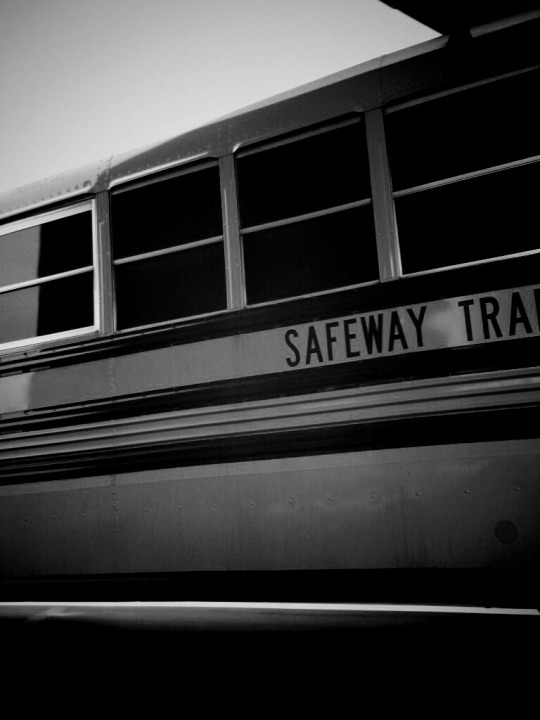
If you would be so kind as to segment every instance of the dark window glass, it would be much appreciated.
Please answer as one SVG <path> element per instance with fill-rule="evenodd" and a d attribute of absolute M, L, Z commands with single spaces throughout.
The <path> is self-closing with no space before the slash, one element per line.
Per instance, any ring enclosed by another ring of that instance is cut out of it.
<path fill-rule="evenodd" d="M 247 227 L 329 208 L 370 197 L 370 183 L 364 127 L 362 123 L 355 124 L 324 132 L 258 152 L 239 157 L 237 168 L 240 212 L 242 226 Z"/>
<path fill-rule="evenodd" d="M 93 301 L 93 272 L 89 272 L 0 294 L 0 343 L 32 338 L 90 326 L 94 324 Z"/>
<path fill-rule="evenodd" d="M 16 231 L 0 237 L 0 287 L 27 281 L 88 266 L 93 265 L 92 230 L 92 221 L 91 212 L 84 212 Z"/>
<path fill-rule="evenodd" d="M 510 169 L 404 196 L 396 199 L 396 210 L 403 266 L 406 273 L 464 263 L 537 249 L 540 245 L 540 218 L 537 207 L 540 178 L 540 162 Z"/>
<path fill-rule="evenodd" d="M 388 114 L 386 118 L 386 132 L 394 191 L 540 154 L 540 71 L 532 71 L 523 74 L 453 94 Z"/>
<path fill-rule="evenodd" d="M 115 194 L 112 199 L 112 215 L 113 249 L 115 259 L 123 258 L 221 235 L 223 234 L 221 211 L 219 172 L 217 167 L 212 167 Z"/>
<path fill-rule="evenodd" d="M 217 242 L 187 250 L 116 266 L 117 325 L 119 329 L 123 329 L 216 311 L 226 308 L 226 296 L 223 242 Z"/>
<path fill-rule="evenodd" d="M 252 233 L 244 236 L 244 255 L 248 303 L 252 304 L 333 289 L 377 279 L 378 269 L 372 213 L 372 209 L 369 205 L 350 210 Z"/>

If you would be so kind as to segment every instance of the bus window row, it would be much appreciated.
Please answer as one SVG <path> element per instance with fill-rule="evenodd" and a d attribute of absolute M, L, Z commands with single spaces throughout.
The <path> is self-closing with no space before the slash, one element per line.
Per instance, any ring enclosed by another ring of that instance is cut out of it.
<path fill-rule="evenodd" d="M 451 90 L 385 110 L 384 119 L 393 204 L 388 210 L 396 222 L 402 275 L 431 272 L 540 250 L 540 226 L 534 202 L 540 178 L 540 107 L 537 90 L 540 72 L 536 69 L 458 90 Z M 244 305 L 251 306 L 379 282 L 379 268 L 365 124 L 359 115 L 329 126 L 316 128 L 242 149 L 236 157 L 237 206 Z M 227 288 L 226 235 L 219 162 L 193 166 L 166 177 L 155 176 L 133 185 L 120 186 L 111 190 L 111 231 L 116 331 L 121 331 L 229 310 Z M 0 226 L 0 348 L 20 347 L 42 341 L 99 332 L 100 268 L 94 203 L 90 201 Z"/>

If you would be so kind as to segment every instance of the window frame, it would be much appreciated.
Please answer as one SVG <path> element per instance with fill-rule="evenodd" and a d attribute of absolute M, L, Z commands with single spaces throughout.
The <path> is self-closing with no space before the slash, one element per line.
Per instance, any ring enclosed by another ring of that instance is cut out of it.
<path fill-rule="evenodd" d="M 65 341 L 75 341 L 99 335 L 101 331 L 101 311 L 102 301 L 99 242 L 98 237 L 98 222 L 96 210 L 96 198 L 92 197 L 69 206 L 41 212 L 30 217 L 10 221 L 0 226 L 0 238 L 15 232 L 42 225 L 89 211 L 91 215 L 92 241 L 92 264 L 55 274 L 7 285 L 0 287 L 0 295 L 10 292 L 43 285 L 47 283 L 92 272 L 93 298 L 93 312 L 94 324 L 59 332 L 0 343 L 0 352 L 38 348 L 43 345 L 59 344 Z"/>
<path fill-rule="evenodd" d="M 138 176 L 133 182 L 127 181 L 120 183 L 116 183 L 109 188 L 110 204 L 110 221 L 109 225 L 112 239 L 111 246 L 111 260 L 110 265 L 112 274 L 113 298 L 113 333 L 120 336 L 155 328 L 176 326 L 180 323 L 211 317 L 225 313 L 230 309 L 228 299 L 229 295 L 227 277 L 227 230 L 224 217 L 223 185 L 221 167 L 217 159 L 206 157 L 204 160 L 174 168 L 163 173 L 155 172 L 145 176 Z M 216 168 L 218 172 L 220 188 L 221 234 L 207 238 L 126 257 L 115 259 L 114 254 L 113 205 L 115 196 L 135 190 L 139 190 L 184 176 L 203 171 L 210 168 Z M 227 303 L 226 307 L 212 312 L 183 316 L 176 318 L 122 328 L 118 328 L 116 267 L 136 262 L 191 250 L 208 245 L 219 243 L 223 243 L 224 268 L 226 284 L 226 293 Z"/>
<path fill-rule="evenodd" d="M 401 254 L 402 247 L 399 237 L 399 224 L 397 220 L 396 199 L 462 182 L 483 177 L 496 173 L 502 173 L 528 165 L 540 163 L 540 154 L 501 163 L 423 183 L 409 186 L 395 190 L 391 189 L 392 209 L 394 218 L 397 243 Z M 384 119 L 388 115 L 394 114 L 406 109 L 429 103 L 450 96 L 506 80 L 540 70 L 540 65 L 533 65 L 522 69 L 450 88 L 396 104 L 382 109 Z M 496 256 L 409 272 L 403 272 L 402 267 L 396 278 L 410 278 L 417 277 L 464 268 L 477 266 L 540 254 L 540 247 L 536 249 L 520 251 Z M 388 162 L 391 183 L 391 158 Z"/>
<path fill-rule="evenodd" d="M 369 179 L 370 193 L 369 197 L 343 204 L 259 224 L 243 226 L 238 215 L 238 231 L 241 260 L 243 301 L 245 308 L 254 308 L 278 305 L 305 298 L 317 297 L 379 284 L 382 280 L 379 266 L 377 278 L 364 282 L 285 297 L 266 301 L 249 303 L 247 299 L 246 267 L 244 256 L 244 236 L 263 231 L 335 214 L 360 207 L 372 206 L 375 233 L 373 240 L 378 248 L 378 237 L 372 176 L 370 174 Z M 265 152 L 280 147 L 331 132 L 347 126 L 357 125 L 359 134 L 366 143 L 366 155 L 368 159 L 368 175 L 371 171 L 370 131 L 366 112 L 356 113 L 352 116 L 337 118 L 315 128 L 306 126 L 283 137 L 277 136 L 238 148 L 234 155 L 236 183 L 238 186 L 238 161 L 245 157 Z M 236 195 L 238 206 L 240 202 L 238 193 Z"/>

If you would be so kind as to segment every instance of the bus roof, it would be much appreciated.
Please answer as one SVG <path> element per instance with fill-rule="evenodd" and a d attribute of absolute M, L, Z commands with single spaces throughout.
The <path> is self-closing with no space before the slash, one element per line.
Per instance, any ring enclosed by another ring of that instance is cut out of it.
<path fill-rule="evenodd" d="M 277 134 L 291 132 L 307 125 L 329 121 L 353 110 L 360 113 L 396 100 L 432 84 L 441 76 L 441 66 L 455 64 L 456 54 L 442 62 L 432 63 L 430 58 L 445 48 L 449 37 L 441 37 L 366 62 L 280 94 L 222 117 L 206 125 L 132 151 L 122 153 L 73 170 L 59 173 L 0 194 L 0 220 L 73 198 L 96 193 L 142 176 L 205 159 L 216 158 L 235 151 L 246 145 L 261 141 Z M 528 16 L 476 29 L 472 36 L 485 34 L 532 19 Z M 539 12 L 534 14 L 537 20 L 540 16 Z"/>
<path fill-rule="evenodd" d="M 440 46 L 442 40 L 436 39 L 352 67 L 264 100 L 219 118 L 204 126 L 190 130 L 179 135 L 100 160 L 85 166 L 59 173 L 0 193 L 0 219 L 26 212 L 39 207 L 81 195 L 95 193 L 140 175 L 160 171 L 167 167 L 181 165 L 207 157 L 216 157 L 231 151 L 241 144 L 241 139 L 231 141 L 232 128 L 242 126 L 240 134 L 252 136 L 257 133 L 257 123 L 261 123 L 261 115 L 269 109 L 302 97 L 310 97 L 319 90 L 331 87 L 348 80 L 362 78 L 386 66 L 397 63 L 407 58 L 419 56 Z"/>

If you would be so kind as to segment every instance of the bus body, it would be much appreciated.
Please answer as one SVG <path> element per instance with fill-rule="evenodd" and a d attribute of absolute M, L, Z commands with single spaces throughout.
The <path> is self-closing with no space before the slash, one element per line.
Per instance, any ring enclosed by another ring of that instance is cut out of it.
<path fill-rule="evenodd" d="M 26 599 L 40 587 L 119 588 L 128 598 L 130 583 L 144 581 L 158 597 L 169 581 L 180 600 L 190 594 L 253 599 L 257 592 L 306 599 L 372 599 L 526 602 L 540 558 L 540 223 L 536 209 L 540 172 L 538 15 L 476 29 L 459 44 L 444 38 L 362 65 L 157 145 L 19 189 L 0 198 L 0 568 L 3 597 Z"/>

